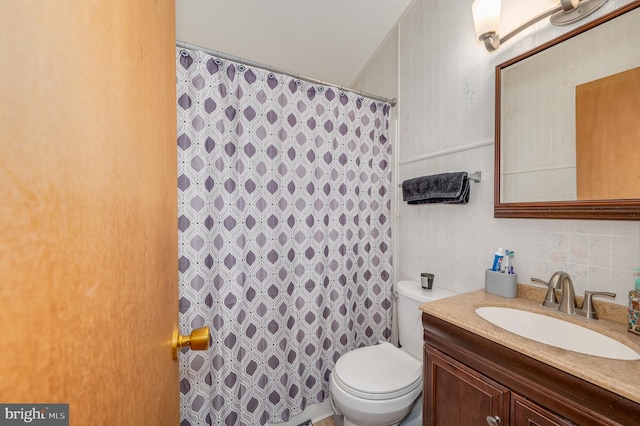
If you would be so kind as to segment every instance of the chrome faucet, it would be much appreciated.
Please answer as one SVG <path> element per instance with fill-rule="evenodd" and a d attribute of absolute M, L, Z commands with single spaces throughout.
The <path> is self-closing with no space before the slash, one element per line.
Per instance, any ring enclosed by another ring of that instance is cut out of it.
<path fill-rule="evenodd" d="M 601 296 L 616 297 L 615 293 L 586 291 L 582 306 L 578 309 L 575 299 L 575 292 L 571 278 L 567 272 L 561 271 L 557 271 L 552 276 L 548 282 L 538 278 L 531 278 L 531 281 L 542 283 L 548 286 L 547 293 L 543 302 L 543 306 L 549 308 L 571 315 L 578 315 L 586 317 L 588 319 L 598 319 L 593 300 L 593 296 Z M 557 288 L 561 293 L 560 301 L 558 303 L 555 292 Z"/>
<path fill-rule="evenodd" d="M 575 293 L 572 281 L 568 273 L 559 270 L 558 272 L 554 273 L 549 282 L 554 288 L 559 288 L 561 292 L 561 297 L 559 302 L 558 311 L 564 313 L 571 315 L 575 315 L 576 311 Z"/>
<path fill-rule="evenodd" d="M 576 312 L 575 293 L 572 281 L 568 273 L 561 271 L 557 271 L 552 276 L 548 282 L 537 278 L 533 278 L 530 280 L 546 284 L 548 288 L 543 305 L 545 307 L 555 309 L 560 312 L 566 313 L 574 316 Z M 556 288 L 561 291 L 561 297 L 558 303 L 555 293 Z"/>

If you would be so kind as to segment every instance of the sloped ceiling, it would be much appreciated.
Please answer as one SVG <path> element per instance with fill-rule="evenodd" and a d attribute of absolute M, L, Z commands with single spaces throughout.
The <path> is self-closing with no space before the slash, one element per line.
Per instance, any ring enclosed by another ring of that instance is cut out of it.
<path fill-rule="evenodd" d="M 412 0 L 176 0 L 176 39 L 189 43 L 255 61 L 297 74 L 345 86 L 349 86 L 394 26 Z"/>

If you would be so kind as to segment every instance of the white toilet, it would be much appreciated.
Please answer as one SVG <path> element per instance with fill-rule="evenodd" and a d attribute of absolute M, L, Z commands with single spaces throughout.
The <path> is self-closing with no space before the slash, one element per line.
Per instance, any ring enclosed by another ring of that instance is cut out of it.
<path fill-rule="evenodd" d="M 400 349 L 387 342 L 383 342 L 377 345 L 355 349 L 345 354 L 339 358 L 330 376 L 330 398 L 336 426 L 391 426 L 400 424 L 407 425 L 421 425 L 421 401 L 422 382 L 423 337 L 420 304 L 454 295 L 451 291 L 435 288 L 430 291 L 422 290 L 419 282 L 401 281 L 397 284 L 398 300 L 398 322 Z"/>

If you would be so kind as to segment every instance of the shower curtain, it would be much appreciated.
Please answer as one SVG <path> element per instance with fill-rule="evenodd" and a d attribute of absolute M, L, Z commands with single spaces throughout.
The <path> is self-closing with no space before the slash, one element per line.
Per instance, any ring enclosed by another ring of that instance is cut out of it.
<path fill-rule="evenodd" d="M 205 352 L 183 350 L 180 357 L 181 425 L 253 425 L 282 422 L 328 397 L 328 378 L 337 359 L 348 350 L 391 338 L 391 225 L 390 221 L 391 145 L 388 139 L 389 105 L 331 87 L 312 84 L 295 78 L 213 57 L 206 53 L 177 48 L 179 243 L 179 321 L 182 334 L 207 324 L 212 331 L 211 348 Z"/>

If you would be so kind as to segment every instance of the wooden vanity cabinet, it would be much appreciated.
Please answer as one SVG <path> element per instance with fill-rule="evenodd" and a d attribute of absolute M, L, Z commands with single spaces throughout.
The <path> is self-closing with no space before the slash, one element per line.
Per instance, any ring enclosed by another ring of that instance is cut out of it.
<path fill-rule="evenodd" d="M 428 314 L 423 313 L 424 337 L 424 392 L 423 425 L 452 426 L 488 425 L 487 417 L 500 418 L 500 426 L 601 425 L 611 425 L 625 426 L 640 424 L 640 404 L 475 334 Z"/>
<path fill-rule="evenodd" d="M 429 425 L 487 425 L 487 416 L 494 416 L 508 422 L 510 395 L 510 390 L 449 357 L 425 346 L 425 394 L 430 396 L 424 399 L 425 408 L 428 415 L 422 417 L 428 421 L 422 423 Z"/>
<path fill-rule="evenodd" d="M 511 410 L 510 412 L 512 425 L 523 425 L 530 426 L 534 425 L 543 426 L 571 426 L 575 424 L 538 405 L 515 393 L 511 393 Z"/>
<path fill-rule="evenodd" d="M 571 422 L 511 391 L 507 388 L 461 363 L 425 345 L 425 395 L 430 395 L 425 401 L 426 418 L 425 424 L 437 426 L 464 425 L 482 425 L 489 424 L 487 418 L 492 416 L 498 424 L 518 426 L 573 426 Z"/>

